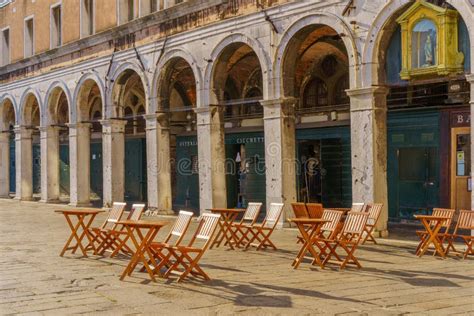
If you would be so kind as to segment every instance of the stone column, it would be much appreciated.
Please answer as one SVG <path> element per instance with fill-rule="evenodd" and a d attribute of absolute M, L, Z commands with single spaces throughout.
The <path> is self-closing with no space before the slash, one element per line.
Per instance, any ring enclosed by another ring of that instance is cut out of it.
<path fill-rule="evenodd" d="M 168 113 L 161 112 L 155 114 L 145 115 L 146 123 L 147 169 L 148 189 L 148 207 L 157 210 L 161 213 L 172 214 L 172 199 L 171 176 L 170 133 Z"/>
<path fill-rule="evenodd" d="M 40 202 L 54 202 L 59 200 L 60 192 L 60 174 L 59 151 L 59 128 L 54 126 L 40 127 L 40 129 L 41 171 L 41 198 Z"/>
<path fill-rule="evenodd" d="M 292 214 L 290 203 L 296 201 L 296 151 L 295 128 L 295 109 L 296 99 L 292 98 L 278 99 L 261 101 L 264 111 L 265 158 L 266 172 L 266 204 L 268 209 L 271 203 L 285 203 L 284 211 L 280 219 L 279 227 L 282 227 L 287 218 Z"/>
<path fill-rule="evenodd" d="M 28 201 L 33 199 L 33 168 L 32 145 L 32 130 L 23 126 L 16 126 L 14 130 L 15 132 L 15 144 L 16 174 L 16 190 L 15 199 Z"/>
<path fill-rule="evenodd" d="M 105 207 L 110 207 L 113 202 L 121 202 L 124 200 L 125 168 L 125 129 L 126 121 L 119 119 L 102 120 L 103 129 L 103 201 Z"/>
<path fill-rule="evenodd" d="M 225 150 L 223 118 L 223 107 L 214 105 L 208 105 L 210 106 L 196 109 L 197 119 L 198 155 L 199 165 L 200 201 L 200 206 L 201 214 L 210 208 L 227 207 L 227 198 L 225 168 Z"/>
<path fill-rule="evenodd" d="M 9 198 L 10 184 L 10 135 L 9 131 L 2 131 L 0 134 L 0 198 Z"/>
<path fill-rule="evenodd" d="M 474 154 L 474 123 L 472 119 L 474 118 L 474 74 L 471 74 L 466 76 L 467 81 L 470 83 L 470 108 L 471 124 L 470 128 L 471 134 L 471 180 L 473 184 L 474 182 L 474 158 L 473 160 Z M 471 209 L 473 209 L 474 211 L 474 190 L 472 190 L 471 195 Z M 472 232 L 474 236 L 474 229 Z"/>
<path fill-rule="evenodd" d="M 388 215 L 387 178 L 387 115 L 386 98 L 388 91 L 386 87 L 374 87 L 346 90 L 350 98 L 351 124 L 351 146 L 352 178 L 352 192 L 353 202 L 376 203 L 383 203 L 383 209 L 376 227 L 381 236 L 386 236 L 388 233 L 387 229 Z"/>
<path fill-rule="evenodd" d="M 76 124 L 69 124 L 69 137 L 70 159 L 70 206 L 85 206 L 90 205 L 90 133 L 91 123 L 78 123 Z"/>

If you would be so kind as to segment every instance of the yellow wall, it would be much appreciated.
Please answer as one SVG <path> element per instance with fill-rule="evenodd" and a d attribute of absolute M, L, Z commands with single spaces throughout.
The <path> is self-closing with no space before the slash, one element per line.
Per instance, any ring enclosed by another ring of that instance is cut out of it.
<path fill-rule="evenodd" d="M 24 55 L 24 18 L 34 14 L 34 39 L 35 55 L 50 50 L 50 6 L 62 2 L 62 35 L 63 45 L 78 40 L 80 36 L 80 0 L 36 0 L 33 4 L 31 0 L 18 0 L 10 4 L 0 10 L 0 29 L 10 26 L 10 46 L 11 52 L 10 57 L 12 62 L 23 59 Z M 96 0 L 95 28 L 97 33 L 116 26 L 116 0 Z"/>

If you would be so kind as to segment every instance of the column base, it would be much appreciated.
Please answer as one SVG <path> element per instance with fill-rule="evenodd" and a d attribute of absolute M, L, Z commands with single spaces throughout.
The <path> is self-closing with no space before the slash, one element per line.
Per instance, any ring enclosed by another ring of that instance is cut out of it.
<path fill-rule="evenodd" d="M 45 199 L 40 199 L 39 202 L 42 203 L 49 203 L 53 204 L 60 203 L 60 200 L 58 199 L 51 199 L 43 200 Z"/>
<path fill-rule="evenodd" d="M 77 203 L 69 203 L 68 206 L 77 207 L 89 207 L 93 205 L 89 202 L 79 202 Z"/>
<path fill-rule="evenodd" d="M 12 199 L 10 195 L 0 195 L 0 199 Z"/>
<path fill-rule="evenodd" d="M 378 231 L 374 231 L 373 233 L 375 237 L 383 238 L 387 238 L 389 236 L 389 232 L 386 228 L 385 230 Z"/>
<path fill-rule="evenodd" d="M 23 201 L 29 202 L 30 201 L 34 201 L 34 198 L 32 197 L 15 197 L 14 200 Z"/>

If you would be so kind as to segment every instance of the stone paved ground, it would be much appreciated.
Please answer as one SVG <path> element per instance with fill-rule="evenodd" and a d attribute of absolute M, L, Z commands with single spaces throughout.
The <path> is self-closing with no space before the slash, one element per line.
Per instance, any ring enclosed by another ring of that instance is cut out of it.
<path fill-rule="evenodd" d="M 274 239 L 280 251 L 229 251 L 222 248 L 210 250 L 201 262 L 214 281 L 209 282 L 187 282 L 179 284 L 172 280 L 159 280 L 155 283 L 149 281 L 146 274 L 137 273 L 123 282 L 119 281 L 119 276 L 125 265 L 125 260 L 94 257 L 80 258 L 70 255 L 61 259 L 58 254 L 69 232 L 63 217 L 52 212 L 59 207 L 49 205 L 0 200 L 0 314 L 30 313 L 39 314 L 69 314 L 73 313 L 195 315 L 236 314 L 399 314 L 410 313 L 436 315 L 455 314 L 474 314 L 474 267 L 472 259 L 464 261 L 452 258 L 442 260 L 428 255 L 420 259 L 413 255 L 415 243 L 411 241 L 380 240 L 381 246 L 363 246 L 358 253 L 363 269 L 338 270 L 313 268 L 304 263 L 296 272 L 290 265 L 298 249 L 295 243 L 296 230 L 290 229 L 275 232 Z M 159 237 L 163 239 L 164 231 Z"/>

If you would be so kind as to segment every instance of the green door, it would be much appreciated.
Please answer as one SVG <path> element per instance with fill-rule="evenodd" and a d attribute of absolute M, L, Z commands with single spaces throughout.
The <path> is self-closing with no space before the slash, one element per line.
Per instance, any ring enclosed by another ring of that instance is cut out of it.
<path fill-rule="evenodd" d="M 387 172 L 389 213 L 389 217 L 393 219 L 413 219 L 413 215 L 417 213 L 427 213 L 439 204 L 439 179 L 440 175 L 439 138 L 439 113 L 431 111 L 388 113 L 388 148 L 387 152 L 388 158 Z"/>
<path fill-rule="evenodd" d="M 193 211 L 197 214 L 199 214 L 199 172 L 198 153 L 197 140 L 196 136 L 176 136 L 176 163 L 174 168 L 175 170 L 176 188 L 173 201 L 173 209 L 177 210 L 182 209 Z"/>
<path fill-rule="evenodd" d="M 127 139 L 125 142 L 125 201 L 136 202 L 141 202 L 146 201 L 147 195 L 146 161 L 146 140 L 142 137 L 137 139 Z"/>
<path fill-rule="evenodd" d="M 96 201 L 101 201 L 103 197 L 103 168 L 102 159 L 103 161 L 102 154 L 102 143 L 91 143 L 90 148 L 91 157 L 90 160 L 90 176 L 91 196 L 91 200 Z"/>
<path fill-rule="evenodd" d="M 33 193 L 40 193 L 41 191 L 41 154 L 40 145 L 38 144 L 34 144 L 32 149 L 33 165 Z"/>
<path fill-rule="evenodd" d="M 15 149 L 15 142 L 14 137 L 13 135 L 10 139 L 10 192 L 15 192 L 16 190 L 16 171 L 15 164 L 16 166 L 15 154 L 16 156 Z"/>
<path fill-rule="evenodd" d="M 400 218 L 410 218 L 413 214 L 418 213 L 428 214 L 429 210 L 436 206 L 438 202 L 439 181 L 437 172 L 438 160 L 438 151 L 436 147 L 414 147 L 410 148 L 398 148 L 398 200 L 396 201 Z"/>
<path fill-rule="evenodd" d="M 69 149 L 69 145 L 67 144 L 64 144 L 60 145 L 60 190 L 61 194 L 69 195 L 70 191 L 70 166 Z"/>

